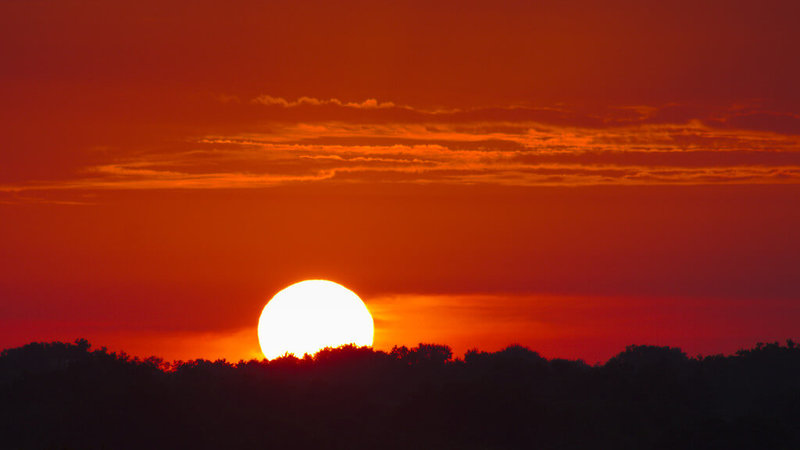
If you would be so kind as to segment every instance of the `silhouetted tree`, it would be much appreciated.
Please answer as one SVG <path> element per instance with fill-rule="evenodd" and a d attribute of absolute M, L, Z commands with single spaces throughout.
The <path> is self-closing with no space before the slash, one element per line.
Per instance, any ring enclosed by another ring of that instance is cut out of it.
<path fill-rule="evenodd" d="M 299 358 L 289 355 L 269 361 L 196 360 L 168 363 L 156 357 L 142 359 L 91 347 L 85 339 L 69 343 L 34 343 L 0 352 L 0 447 L 9 449 L 274 448 L 300 449 L 337 448 L 569 449 L 597 448 L 664 449 L 721 448 L 800 449 L 800 349 L 793 342 L 761 344 L 729 356 L 717 355 L 689 358 L 677 347 L 630 346 L 601 366 L 590 366 L 581 361 L 548 360 L 529 348 L 515 344 L 497 352 L 468 351 L 462 360 L 454 359 L 450 347 L 432 344 L 393 348 L 389 353 L 348 345 Z"/>
<path fill-rule="evenodd" d="M 410 349 L 405 346 L 399 347 L 396 346 L 391 350 L 390 355 L 398 360 L 410 365 L 443 365 L 452 360 L 452 350 L 449 346 L 443 345 L 420 343 L 418 346 Z"/>

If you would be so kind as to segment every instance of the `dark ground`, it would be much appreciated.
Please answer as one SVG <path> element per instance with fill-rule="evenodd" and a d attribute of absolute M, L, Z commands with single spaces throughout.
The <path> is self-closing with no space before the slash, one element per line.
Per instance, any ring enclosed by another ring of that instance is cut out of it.
<path fill-rule="evenodd" d="M 436 345 L 397 348 L 388 353 L 352 347 L 323 351 L 313 358 L 231 363 L 200 360 L 170 364 L 155 358 L 141 360 L 101 350 L 91 351 L 88 341 L 80 340 L 73 343 L 35 343 L 1 352 L 0 359 L 0 447 L 7 449 L 209 449 L 517 449 L 800 449 L 800 348 L 791 341 L 764 345 L 729 356 L 687 357 L 679 348 L 631 346 L 601 366 L 591 367 L 579 361 L 547 360 L 524 347 L 514 346 L 495 353 L 469 352 L 463 360 L 453 360 L 448 347 Z"/>

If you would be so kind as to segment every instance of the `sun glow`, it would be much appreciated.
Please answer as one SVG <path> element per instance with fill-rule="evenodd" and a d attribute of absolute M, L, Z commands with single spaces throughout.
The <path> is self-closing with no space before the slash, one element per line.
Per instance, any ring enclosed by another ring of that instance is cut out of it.
<path fill-rule="evenodd" d="M 372 317 L 363 301 L 352 291 L 336 283 L 325 280 L 307 280 L 292 285 L 278 292 L 265 306 L 260 317 L 258 327 L 259 342 L 264 356 L 269 360 L 289 353 L 299 357 L 307 353 L 312 354 L 326 347 L 335 347 L 347 344 L 354 344 L 360 346 L 371 346 L 373 342 L 374 326 Z"/>

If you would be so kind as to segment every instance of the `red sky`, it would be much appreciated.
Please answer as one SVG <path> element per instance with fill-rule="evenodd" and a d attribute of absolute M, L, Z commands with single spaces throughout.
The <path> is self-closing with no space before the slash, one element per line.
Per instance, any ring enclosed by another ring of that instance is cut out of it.
<path fill-rule="evenodd" d="M 264 302 L 284 286 L 306 278 L 329 278 L 358 292 L 376 316 L 376 347 L 431 341 L 453 345 L 458 354 L 471 347 L 493 350 L 516 341 L 548 355 L 601 361 L 633 343 L 677 344 L 690 353 L 730 352 L 754 342 L 798 337 L 800 318 L 800 36 L 798 2 L 684 1 L 465 2 L 57 1 L 1 2 L 0 8 L 0 349 L 36 340 L 89 338 L 93 343 L 139 355 L 159 354 L 168 358 L 246 358 L 258 355 L 255 325 Z"/>

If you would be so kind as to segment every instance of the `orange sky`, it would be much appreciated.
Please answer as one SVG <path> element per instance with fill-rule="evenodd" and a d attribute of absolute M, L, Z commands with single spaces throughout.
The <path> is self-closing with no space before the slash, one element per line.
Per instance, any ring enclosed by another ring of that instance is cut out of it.
<path fill-rule="evenodd" d="M 761 340 L 797 338 L 800 315 L 800 80 L 800 6 L 793 1 L 557 2 L 168 2 L 34 1 L 0 3 L 0 155 L 0 348 L 36 340 L 89 338 L 97 345 L 172 358 L 247 358 L 258 352 L 254 326 L 265 301 L 284 286 L 306 278 L 332 278 L 359 293 L 376 315 L 376 347 L 432 341 L 453 345 L 458 353 L 472 347 L 494 349 L 516 341 L 549 355 L 601 360 L 635 342 L 679 345 L 691 353 L 729 352 Z"/>

